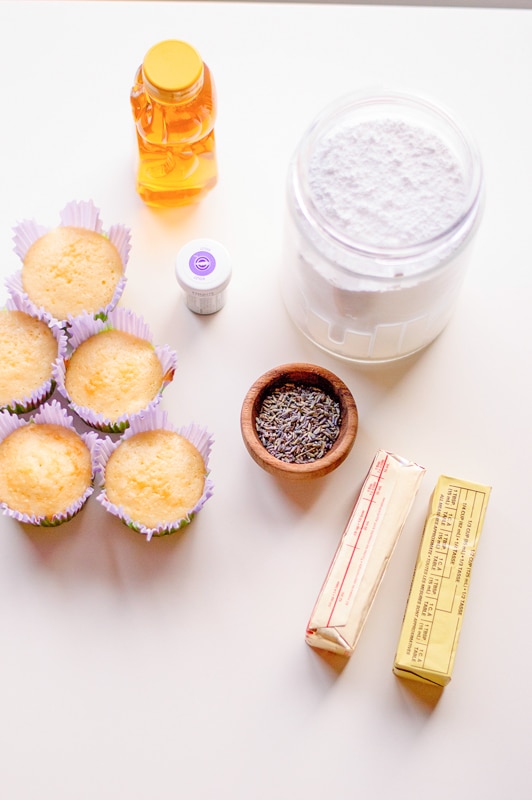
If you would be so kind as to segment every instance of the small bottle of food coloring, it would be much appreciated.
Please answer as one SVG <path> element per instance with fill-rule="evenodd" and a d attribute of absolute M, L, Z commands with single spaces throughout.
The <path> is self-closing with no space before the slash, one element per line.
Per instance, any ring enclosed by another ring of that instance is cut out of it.
<path fill-rule="evenodd" d="M 217 171 L 214 127 L 217 108 L 214 82 L 210 70 L 196 50 L 186 42 L 175 40 L 166 40 L 155 45 L 147 52 L 141 65 L 137 70 L 130 96 L 131 105 L 136 128 L 138 149 L 137 192 L 148 205 L 163 207 L 179 206 L 199 201 L 217 182 Z"/>
<path fill-rule="evenodd" d="M 177 281 L 186 294 L 186 303 L 189 309 L 198 314 L 212 314 L 221 309 L 225 302 L 226 289 L 230 281 L 232 272 L 231 258 L 226 248 L 220 242 L 210 239 L 196 239 L 190 241 L 180 249 L 176 258 L 175 269 Z"/>

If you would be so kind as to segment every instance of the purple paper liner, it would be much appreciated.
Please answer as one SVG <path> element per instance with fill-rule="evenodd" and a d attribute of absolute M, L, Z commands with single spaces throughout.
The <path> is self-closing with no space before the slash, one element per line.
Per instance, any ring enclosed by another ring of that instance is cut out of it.
<path fill-rule="evenodd" d="M 0 407 L 0 411 L 6 410 L 14 414 L 24 414 L 36 409 L 50 398 L 55 390 L 56 382 L 54 375 L 58 365 L 63 364 L 67 351 L 67 337 L 63 329 L 56 325 L 49 323 L 40 316 L 35 317 L 48 325 L 57 343 L 57 355 L 52 365 L 52 376 L 28 396 L 17 398 L 12 398 L 7 405 Z M 34 316 L 31 312 L 29 305 L 24 299 L 11 297 L 6 302 L 6 310 L 16 310 Z"/>
<path fill-rule="evenodd" d="M 209 477 L 209 459 L 213 443 L 213 435 L 205 428 L 193 423 L 177 428 L 169 421 L 166 411 L 159 409 L 152 410 L 133 420 L 129 428 L 117 441 L 113 441 L 108 437 L 100 439 L 96 447 L 95 462 L 95 470 L 96 478 L 100 485 L 100 490 L 96 498 L 108 512 L 120 519 L 126 526 L 139 533 L 146 536 L 148 542 L 154 537 L 158 537 L 174 533 L 189 524 L 212 495 L 214 490 L 213 482 Z M 205 466 L 205 484 L 203 494 L 195 506 L 188 511 L 187 515 L 175 521 L 158 526 L 154 528 L 150 528 L 133 519 L 118 506 L 111 502 L 107 496 L 105 489 L 105 469 L 110 456 L 121 443 L 137 433 L 150 430 L 168 430 L 178 433 L 189 441 L 196 447 L 203 459 Z"/>
<path fill-rule="evenodd" d="M 91 484 L 79 498 L 65 510 L 51 516 L 25 514 L 11 508 L 4 502 L 0 502 L 0 508 L 4 514 L 13 518 L 19 522 L 39 527 L 55 527 L 71 519 L 79 513 L 94 490 L 94 479 L 96 472 L 96 453 L 98 441 L 98 435 L 92 431 L 87 433 L 79 434 L 87 446 L 91 456 L 93 480 Z M 16 429 L 23 426 L 33 424 L 53 424 L 60 425 L 77 433 L 73 424 L 73 419 L 58 401 L 54 400 L 41 406 L 29 421 L 5 411 L 0 412 L 0 442 Z"/>
<path fill-rule="evenodd" d="M 69 344 L 72 353 L 83 342 L 92 336 L 106 330 L 115 329 L 129 333 L 150 343 L 161 365 L 163 378 L 158 394 L 145 408 L 133 413 L 120 415 L 116 420 L 111 420 L 101 413 L 97 413 L 91 409 L 77 404 L 69 397 L 65 384 L 68 357 L 54 364 L 53 374 L 59 391 L 67 401 L 71 409 L 89 426 L 105 433 L 121 433 L 128 428 L 133 419 L 155 408 L 160 403 L 163 391 L 173 379 L 177 364 L 177 353 L 167 345 L 161 346 L 153 346 L 153 339 L 151 331 L 144 319 L 129 309 L 121 307 L 110 312 L 105 320 L 97 318 L 86 312 L 73 321 L 69 333 Z"/>
<path fill-rule="evenodd" d="M 105 315 L 115 308 L 123 293 L 126 283 L 125 271 L 128 263 L 131 246 L 131 234 L 129 228 L 121 224 L 113 224 L 107 233 L 104 232 L 99 210 L 94 204 L 92 200 L 87 201 L 70 201 L 60 213 L 60 226 L 71 226 L 84 228 L 105 235 L 117 249 L 123 264 L 123 274 L 116 288 L 111 302 L 93 313 Z M 38 306 L 32 302 L 23 288 L 22 275 L 21 269 L 8 277 L 4 283 L 11 298 L 23 300 L 29 304 L 31 314 L 54 324 L 65 327 L 76 317 L 69 316 L 66 320 L 58 320 L 44 308 Z M 29 249 L 34 242 L 48 232 L 51 228 L 41 225 L 32 219 L 22 221 L 15 226 L 13 235 L 14 251 L 23 262 Z"/>

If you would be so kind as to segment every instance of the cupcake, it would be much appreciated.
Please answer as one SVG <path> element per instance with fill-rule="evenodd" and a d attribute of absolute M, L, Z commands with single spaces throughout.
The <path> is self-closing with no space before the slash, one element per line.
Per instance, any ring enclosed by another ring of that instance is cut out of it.
<path fill-rule="evenodd" d="M 5 411 L 0 413 L 0 507 L 4 513 L 22 522 L 38 526 L 56 526 L 70 519 L 79 512 L 93 491 L 95 446 L 98 438 L 95 432 L 79 435 L 72 424 L 72 419 L 56 400 L 41 407 L 30 421 L 26 421 Z"/>
<path fill-rule="evenodd" d="M 35 409 L 51 396 L 55 388 L 53 373 L 53 365 L 66 356 L 67 341 L 64 332 L 57 326 L 50 327 L 45 321 L 31 315 L 26 304 L 19 298 L 8 300 L 5 308 L 0 311 L 0 362 L 2 366 L 0 372 L 0 411 L 6 410 L 12 413 L 21 414 Z"/>
<path fill-rule="evenodd" d="M 90 426 L 106 432 L 121 433 L 128 427 L 130 420 L 140 413 L 157 405 L 161 398 L 162 391 L 173 378 L 177 359 L 175 351 L 167 346 L 155 347 L 152 343 L 152 336 L 149 328 L 142 318 L 125 308 L 116 308 L 104 321 L 85 312 L 72 322 L 69 332 L 70 355 L 54 369 L 58 388 L 78 416 Z"/>
<path fill-rule="evenodd" d="M 160 409 L 155 409 L 134 421 L 118 442 L 113 442 L 108 438 L 99 441 L 96 459 L 96 468 L 102 483 L 97 499 L 108 511 L 134 530 L 146 536 L 148 541 L 154 536 L 170 534 L 189 524 L 213 492 L 213 486 L 209 476 L 208 461 L 212 445 L 212 436 L 204 429 L 194 424 L 176 430 L 169 422 L 166 413 Z"/>
<path fill-rule="evenodd" d="M 92 202 L 70 202 L 60 214 L 61 223 L 58 227 L 48 229 L 31 220 L 22 221 L 14 230 L 15 252 L 22 261 L 22 269 L 7 279 L 6 284 L 11 297 L 24 297 L 31 305 L 33 314 L 65 325 L 84 311 L 94 314 L 106 314 L 117 305 L 125 286 L 125 272 L 130 250 L 130 231 L 122 225 L 113 225 L 107 234 L 103 232 L 99 212 Z"/>

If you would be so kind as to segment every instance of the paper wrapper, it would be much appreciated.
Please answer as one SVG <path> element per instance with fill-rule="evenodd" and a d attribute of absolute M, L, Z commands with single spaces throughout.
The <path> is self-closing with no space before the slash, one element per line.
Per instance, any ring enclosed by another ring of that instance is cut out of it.
<path fill-rule="evenodd" d="M 181 529 L 190 523 L 203 507 L 206 502 L 213 494 L 213 484 L 209 476 L 209 458 L 213 442 L 213 436 L 204 428 L 194 423 L 176 429 L 169 421 L 166 412 L 160 409 L 154 409 L 142 416 L 132 420 L 131 425 L 118 441 L 113 441 L 108 437 L 99 441 L 96 456 L 96 474 L 101 484 L 100 491 L 95 497 L 110 513 L 118 518 L 131 529 L 145 536 L 148 541 L 155 537 L 171 534 Z M 153 528 L 149 528 L 133 519 L 118 506 L 112 503 L 107 496 L 105 485 L 105 469 L 110 456 L 121 442 L 138 433 L 149 430 L 167 430 L 174 431 L 190 441 L 198 450 L 204 461 L 206 474 L 203 494 L 194 507 L 189 510 L 186 516 Z"/>
<path fill-rule="evenodd" d="M 421 540 L 393 667 L 394 673 L 400 677 L 440 687 L 446 686 L 451 680 L 470 582 L 471 572 L 492 487 L 441 475 L 433 493 Z"/>
<path fill-rule="evenodd" d="M 306 642 L 313 647 L 348 657 L 353 653 L 424 474 L 426 470 L 417 464 L 383 450 L 378 450 L 344 531 L 307 626 Z"/>
<path fill-rule="evenodd" d="M 36 318 L 48 325 L 57 343 L 57 356 L 52 365 L 52 373 L 50 378 L 26 396 L 13 398 L 4 406 L 0 410 L 5 410 L 15 414 L 23 414 L 34 410 L 50 398 L 55 390 L 56 384 L 54 375 L 56 366 L 63 362 L 67 352 L 67 338 L 65 332 L 57 325 L 49 322 L 38 315 Z M 35 317 L 29 304 L 21 297 L 8 298 L 5 308 L 9 311 L 16 310 Z"/>
<path fill-rule="evenodd" d="M 123 293 L 126 283 L 125 272 L 129 258 L 130 248 L 130 229 L 121 224 L 116 224 L 110 227 L 106 234 L 103 230 L 103 224 L 100 218 L 100 213 L 92 201 L 70 201 L 60 213 L 60 225 L 84 228 L 105 235 L 116 248 L 122 261 L 124 273 L 116 288 L 111 302 L 93 313 L 105 315 L 115 308 Z M 15 299 L 19 298 L 28 303 L 32 315 L 51 323 L 65 327 L 72 321 L 73 317 L 63 320 L 57 320 L 46 309 L 36 306 L 30 299 L 23 288 L 22 275 L 21 269 L 7 278 L 5 284 L 10 296 Z M 14 229 L 14 251 L 22 261 L 33 243 L 51 229 L 38 223 L 34 220 L 23 220 Z"/>
<path fill-rule="evenodd" d="M 91 455 L 93 478 L 92 483 L 78 499 L 62 512 L 49 516 L 22 513 L 9 507 L 5 502 L 0 502 L 0 507 L 3 513 L 23 523 L 44 527 L 52 527 L 57 526 L 73 518 L 83 507 L 94 490 L 95 459 L 98 437 L 95 432 L 80 434 Z M 0 412 L 0 442 L 19 427 L 34 424 L 51 424 L 60 425 L 76 432 L 73 423 L 73 419 L 56 400 L 52 401 L 41 406 L 29 421 L 13 415 L 6 411 Z"/>
<path fill-rule="evenodd" d="M 68 357 L 55 365 L 54 376 L 59 392 L 64 396 L 72 410 L 89 426 L 107 433 L 122 433 L 136 417 L 150 411 L 159 404 L 164 389 L 173 379 L 177 363 L 177 353 L 168 346 L 154 346 L 154 351 L 161 365 L 163 378 L 158 394 L 145 408 L 133 413 L 124 413 L 116 419 L 110 419 L 101 413 L 75 403 L 69 397 L 65 384 L 66 374 L 68 367 Z M 72 322 L 69 333 L 69 345 L 72 353 L 78 346 L 92 336 L 106 330 L 114 329 L 123 331 L 153 344 L 150 328 L 144 320 L 128 309 L 121 307 L 110 312 L 105 320 L 99 319 L 88 313 L 82 314 Z"/>

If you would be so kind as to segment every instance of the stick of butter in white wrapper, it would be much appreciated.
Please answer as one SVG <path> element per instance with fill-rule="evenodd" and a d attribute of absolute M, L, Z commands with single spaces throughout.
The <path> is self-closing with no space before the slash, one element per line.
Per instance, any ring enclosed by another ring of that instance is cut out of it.
<path fill-rule="evenodd" d="M 349 519 L 307 626 L 306 642 L 313 647 L 334 652 L 349 657 L 353 652 L 415 497 L 425 470 L 420 465 L 383 450 L 378 450 Z"/>
<path fill-rule="evenodd" d="M 393 671 L 398 676 L 442 687 L 448 684 L 451 678 L 469 586 L 471 570 L 483 524 L 491 487 L 441 475 L 434 490 L 423 532 L 401 630 Z"/>

